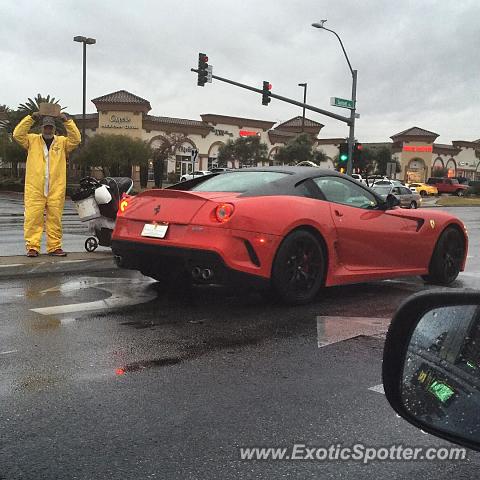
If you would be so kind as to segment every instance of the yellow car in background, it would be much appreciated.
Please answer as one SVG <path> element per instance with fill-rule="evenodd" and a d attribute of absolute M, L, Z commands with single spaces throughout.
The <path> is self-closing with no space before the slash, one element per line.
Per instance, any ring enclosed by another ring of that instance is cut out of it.
<path fill-rule="evenodd" d="M 418 193 L 422 196 L 434 195 L 438 195 L 438 191 L 436 187 L 434 185 L 430 185 L 425 183 L 410 183 L 409 185 L 408 183 L 408 188 L 415 188 L 417 193 Z"/>

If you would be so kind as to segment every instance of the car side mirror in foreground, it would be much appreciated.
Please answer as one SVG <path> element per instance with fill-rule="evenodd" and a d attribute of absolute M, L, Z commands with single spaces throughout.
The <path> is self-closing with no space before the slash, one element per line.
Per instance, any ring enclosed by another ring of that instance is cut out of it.
<path fill-rule="evenodd" d="M 436 290 L 415 295 L 402 304 L 395 314 L 386 337 L 382 371 L 385 394 L 393 409 L 406 420 L 424 431 L 475 450 L 480 450 L 480 293 L 475 292 Z"/>

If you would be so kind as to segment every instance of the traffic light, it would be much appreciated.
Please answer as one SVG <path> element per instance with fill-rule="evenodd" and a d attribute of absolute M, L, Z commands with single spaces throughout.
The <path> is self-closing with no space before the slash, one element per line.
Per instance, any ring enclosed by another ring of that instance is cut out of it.
<path fill-rule="evenodd" d="M 339 149 L 339 164 L 340 166 L 344 166 L 347 164 L 348 160 L 348 144 L 346 143 L 341 143 Z"/>
<path fill-rule="evenodd" d="M 203 53 L 199 53 L 198 64 L 198 76 L 197 85 L 203 87 L 208 80 L 209 73 L 208 68 L 209 68 L 208 61 L 208 57 L 207 55 Z"/>
<path fill-rule="evenodd" d="M 272 89 L 272 85 L 267 81 L 263 81 L 263 86 L 262 101 L 262 105 L 267 105 L 270 103 L 271 99 L 269 94 L 271 89 Z"/>
<path fill-rule="evenodd" d="M 361 163 L 363 146 L 361 143 L 355 143 L 353 153 L 353 163 L 354 165 L 359 163 L 360 161 Z"/>

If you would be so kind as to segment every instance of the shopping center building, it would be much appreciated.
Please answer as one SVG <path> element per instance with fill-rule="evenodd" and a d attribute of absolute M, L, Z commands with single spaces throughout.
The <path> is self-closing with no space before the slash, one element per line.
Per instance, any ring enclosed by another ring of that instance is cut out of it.
<path fill-rule="evenodd" d="M 391 136 L 392 143 L 363 143 L 365 147 L 375 148 L 386 147 L 391 148 L 392 158 L 398 161 L 401 167 L 401 171 L 396 177 L 409 183 L 426 181 L 429 177 L 443 175 L 450 177 L 461 177 L 471 180 L 480 180 L 480 139 L 474 141 L 460 140 L 453 141 L 452 144 L 446 144 L 434 143 L 439 134 L 417 127 L 413 127 Z"/>
<path fill-rule="evenodd" d="M 165 168 L 165 178 L 178 178 L 192 170 L 191 149 L 199 150 L 198 160 L 195 164 L 195 170 L 207 170 L 217 165 L 218 149 L 229 140 L 234 140 L 240 137 L 254 135 L 258 136 L 268 146 L 268 160 L 265 164 L 276 165 L 275 155 L 279 148 L 303 131 L 310 134 L 315 140 L 315 149 L 323 151 L 326 156 L 326 161 L 322 163 L 322 167 L 332 169 L 341 143 L 345 142 L 346 138 L 318 138 L 323 125 L 307 118 L 302 128 L 302 117 L 298 116 L 277 125 L 272 121 L 208 113 L 200 115 L 201 120 L 184 119 L 150 115 L 151 106 L 149 101 L 124 90 L 92 99 L 98 113 L 86 115 L 86 136 L 90 137 L 97 134 L 120 134 L 147 141 L 153 150 L 160 148 L 172 135 L 180 136 L 182 140 L 170 157 Z M 391 149 L 392 155 L 401 165 L 401 172 L 396 177 L 409 182 L 425 181 L 439 169 L 451 177 L 465 177 L 469 179 L 480 180 L 480 139 L 475 141 L 457 140 L 450 145 L 434 143 L 439 134 L 417 127 L 413 127 L 389 137 L 393 142 L 371 144 L 363 143 L 367 147 L 386 146 Z M 133 178 L 138 184 L 140 176 L 139 167 L 133 167 Z M 81 129 L 82 115 L 74 115 L 77 124 Z M 229 162 L 228 167 L 239 167 L 238 162 Z M 153 168 L 149 173 L 149 186 L 153 180 Z"/>
<path fill-rule="evenodd" d="M 303 131 L 311 135 L 316 139 L 323 125 L 307 118 L 302 127 L 302 117 L 295 117 L 274 127 L 275 122 L 263 120 L 208 113 L 200 115 L 201 120 L 175 118 L 150 115 L 151 106 L 149 101 L 123 90 L 92 99 L 98 113 L 86 115 L 85 129 L 87 138 L 97 134 L 119 134 L 147 141 L 153 150 L 158 149 L 174 135 L 182 139 L 169 159 L 166 168 L 166 179 L 168 174 L 175 173 L 177 178 L 192 171 L 192 149 L 198 150 L 198 157 L 195 166 L 195 170 L 207 170 L 217 165 L 217 159 L 219 148 L 230 140 L 253 135 L 257 136 L 268 146 L 268 161 L 263 163 L 275 166 L 275 156 L 279 147 Z M 334 169 L 334 159 L 338 152 L 339 144 L 346 139 L 329 139 L 328 144 L 319 140 L 315 147 L 324 151 L 328 160 L 322 165 L 326 168 Z M 139 182 L 139 167 L 134 167 L 133 175 L 135 182 Z M 77 124 L 81 129 L 82 115 L 73 115 Z M 239 168 L 238 162 L 229 162 L 227 167 Z M 150 183 L 153 179 L 153 168 L 149 175 Z"/>

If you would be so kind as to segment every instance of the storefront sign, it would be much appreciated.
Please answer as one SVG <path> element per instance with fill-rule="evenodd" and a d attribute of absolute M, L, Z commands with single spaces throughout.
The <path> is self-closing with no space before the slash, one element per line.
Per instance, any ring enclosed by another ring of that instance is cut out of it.
<path fill-rule="evenodd" d="M 239 134 L 241 137 L 254 136 L 260 136 L 260 134 L 259 132 L 243 130 L 241 130 L 240 129 Z"/>
<path fill-rule="evenodd" d="M 433 150 L 433 146 L 403 146 L 403 148 L 402 150 L 406 152 L 432 152 Z"/>
<path fill-rule="evenodd" d="M 216 136 L 228 136 L 232 137 L 234 136 L 233 133 L 230 132 L 225 130 L 218 129 L 214 129 L 213 131 Z"/>
<path fill-rule="evenodd" d="M 192 146 L 188 144 L 183 144 L 177 148 L 177 154 L 188 154 L 190 155 L 192 150 Z"/>
<path fill-rule="evenodd" d="M 109 117 L 109 123 L 100 126 L 103 128 L 127 129 L 138 129 L 138 127 L 133 125 L 131 125 L 131 118 L 126 116 L 120 116 L 113 114 Z"/>

